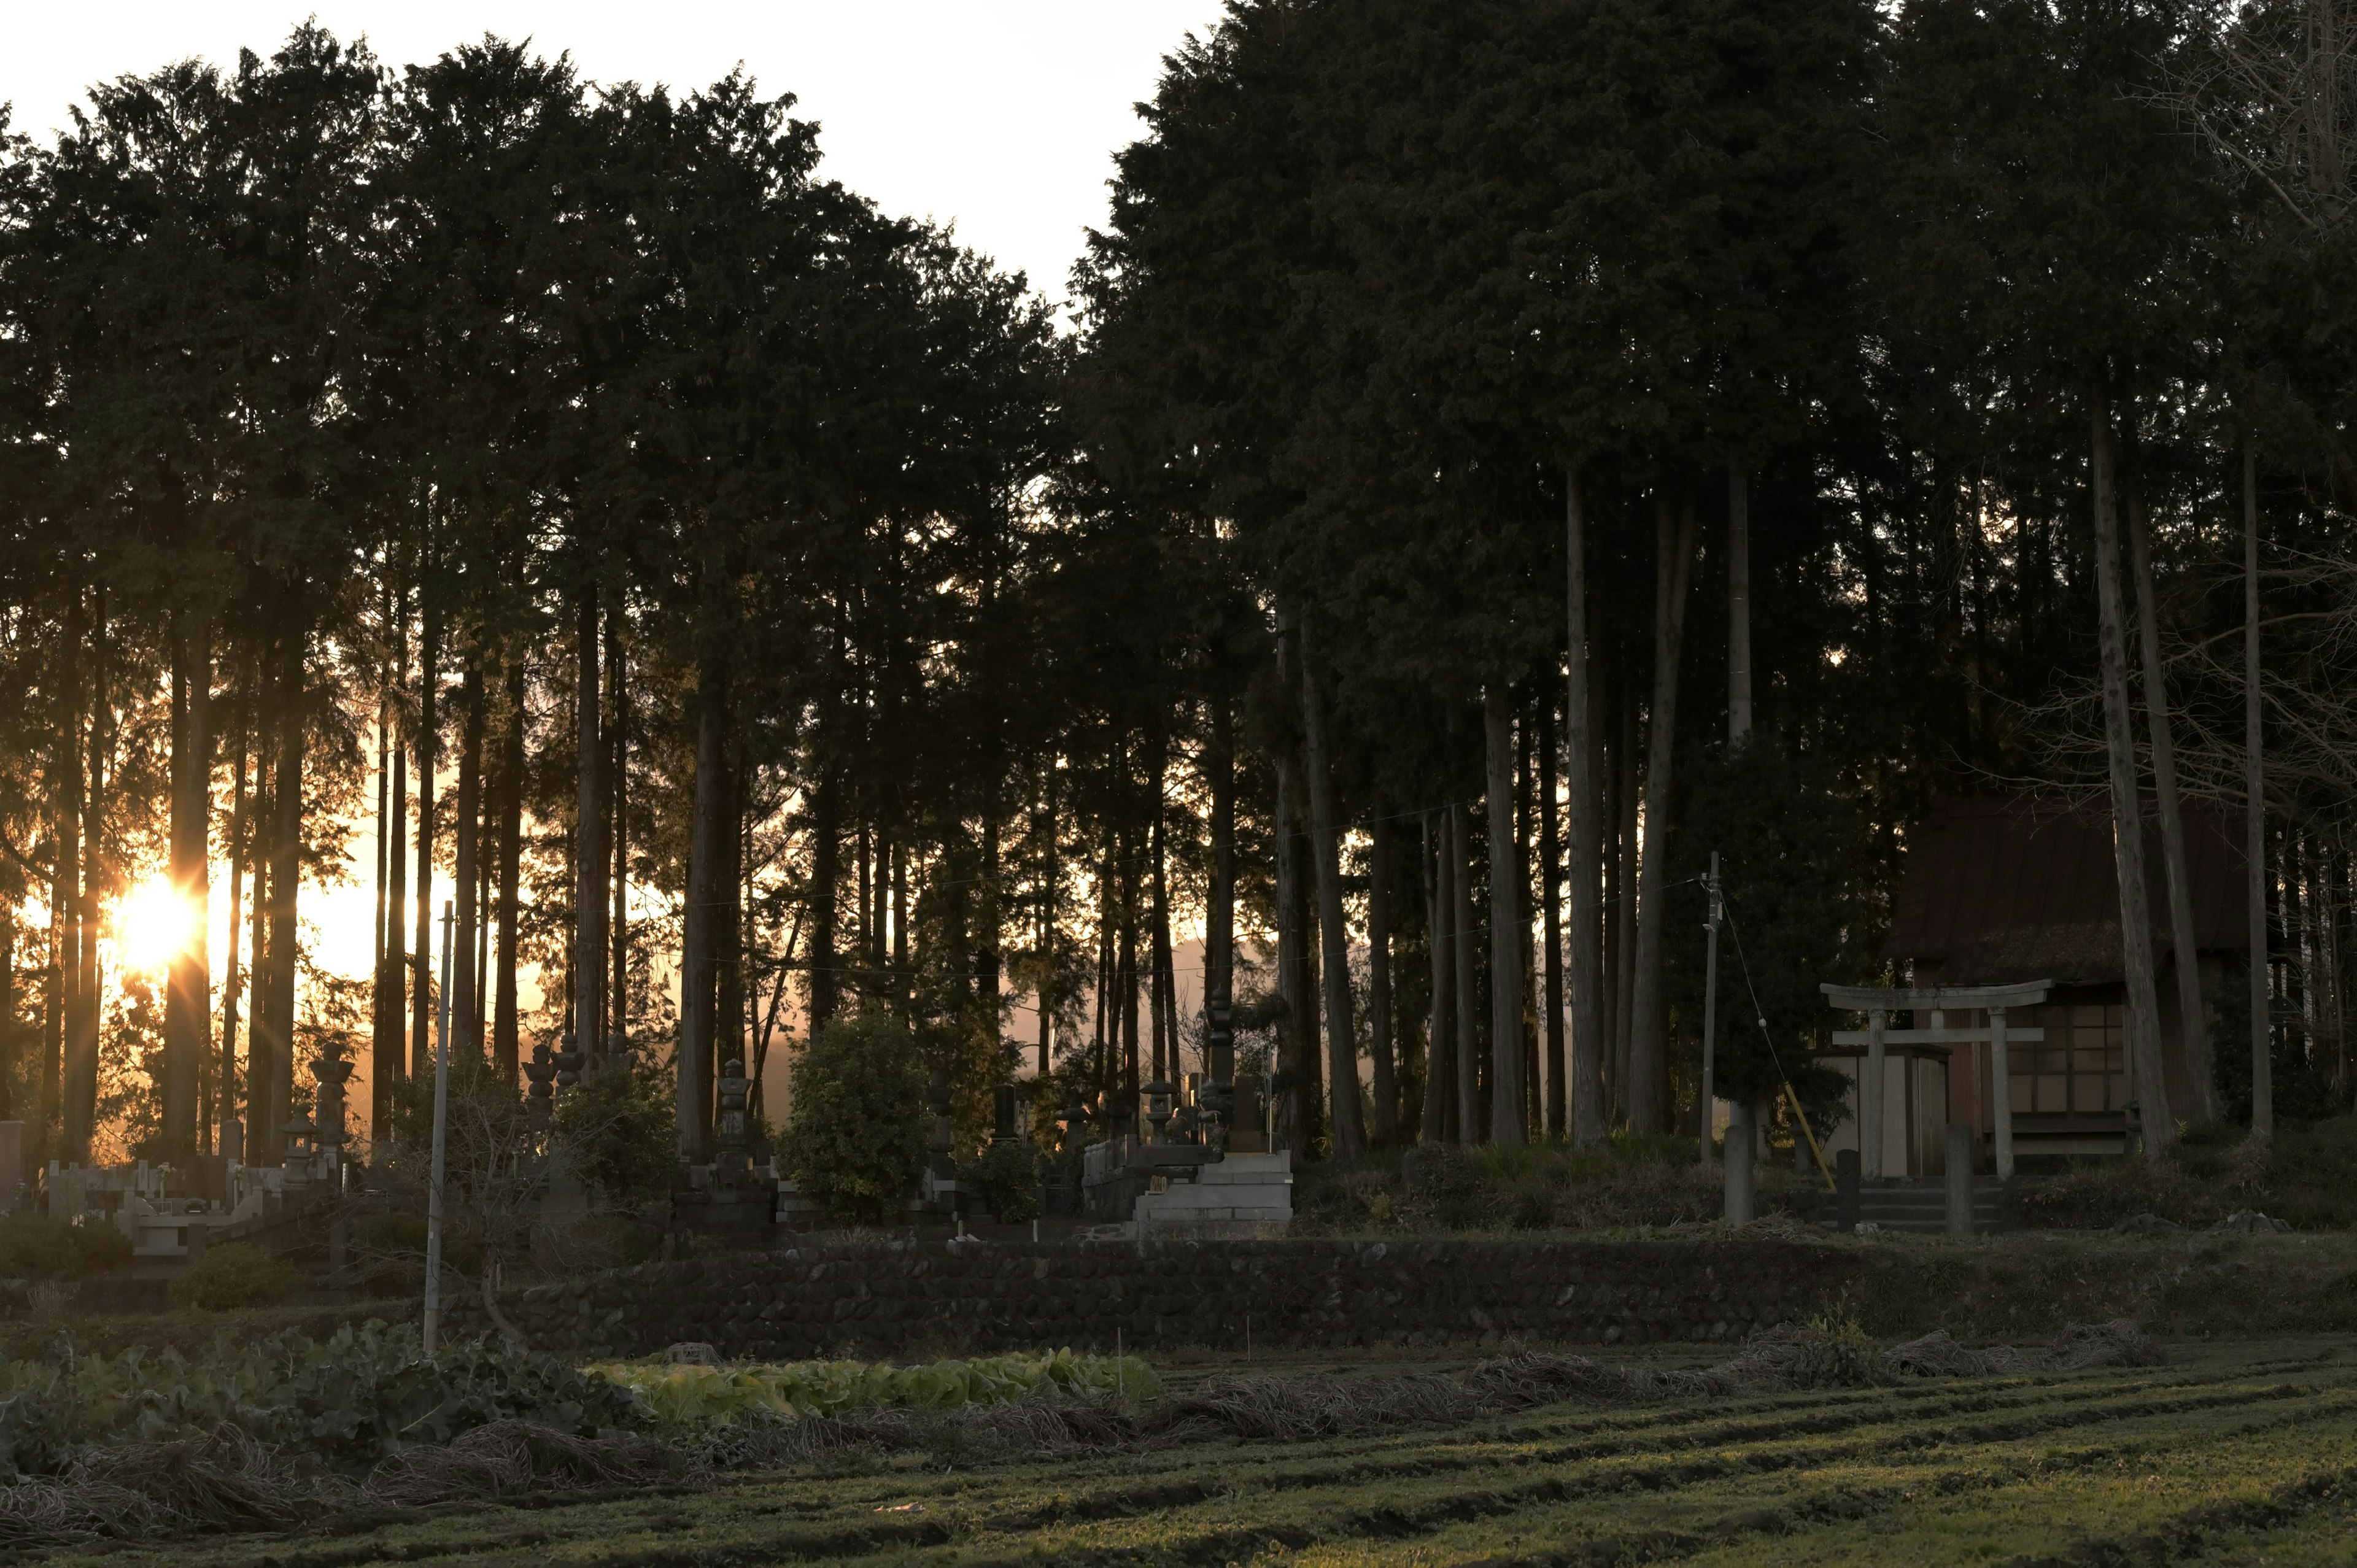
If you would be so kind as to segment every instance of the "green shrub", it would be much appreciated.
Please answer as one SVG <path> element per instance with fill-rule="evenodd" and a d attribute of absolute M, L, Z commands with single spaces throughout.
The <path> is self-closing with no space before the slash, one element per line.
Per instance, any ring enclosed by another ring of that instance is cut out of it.
<path fill-rule="evenodd" d="M 1163 1393 L 1159 1377 L 1137 1357 L 1081 1356 L 1064 1348 L 1048 1355 L 1015 1353 L 904 1367 L 848 1361 L 812 1361 L 777 1365 L 721 1367 L 639 1361 L 605 1364 L 589 1369 L 636 1394 L 659 1428 L 689 1433 L 755 1412 L 792 1419 L 830 1418 L 869 1408 L 952 1410 L 1045 1394 L 1153 1401 Z"/>
<path fill-rule="evenodd" d="M 899 1216 L 922 1171 L 925 1076 L 909 1029 L 885 1013 L 868 1012 L 830 1022 L 804 1050 L 794 1069 L 791 1120 L 780 1145 L 784 1167 L 800 1190 L 838 1220 L 878 1222 Z"/>
<path fill-rule="evenodd" d="M 104 1271 L 123 1266 L 131 1262 L 135 1251 L 130 1238 L 113 1224 L 100 1220 L 85 1220 L 71 1227 L 74 1244 L 81 1254 L 82 1272 Z"/>
<path fill-rule="evenodd" d="M 596 1187 L 609 1202 L 631 1207 L 668 1196 L 679 1172 L 673 1080 L 657 1064 L 632 1059 L 626 1068 L 608 1065 L 558 1099 L 554 1116 L 554 1137 L 577 1177 Z"/>
<path fill-rule="evenodd" d="M 1036 1145 L 1020 1137 L 1006 1142 L 995 1142 L 987 1146 L 979 1163 L 980 1180 L 994 1216 L 1000 1221 L 1018 1223 L 1037 1218 L 1041 1210 Z"/>
<path fill-rule="evenodd" d="M 253 1242 L 228 1241 L 209 1248 L 173 1282 L 170 1292 L 176 1305 L 207 1311 L 226 1311 L 242 1307 L 275 1305 L 290 1297 L 299 1281 L 296 1269 Z"/>
<path fill-rule="evenodd" d="M 0 1220 L 0 1276 L 71 1278 L 83 1272 L 85 1252 L 78 1243 L 78 1227 L 62 1219 L 36 1215 L 16 1215 Z"/>

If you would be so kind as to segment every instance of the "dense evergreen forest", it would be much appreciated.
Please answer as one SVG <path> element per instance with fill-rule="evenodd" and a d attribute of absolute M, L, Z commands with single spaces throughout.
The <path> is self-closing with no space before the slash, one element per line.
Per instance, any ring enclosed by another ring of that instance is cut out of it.
<path fill-rule="evenodd" d="M 2352 918 L 2357 465 L 2357 5 L 2348 0 L 1235 0 L 1225 25 L 1175 49 L 1076 275 L 1069 324 L 1020 278 L 824 178 L 817 130 L 738 77 L 692 92 L 585 82 L 563 60 L 491 39 L 397 70 L 311 27 L 227 70 L 188 61 L 94 87 L 61 135 L 0 144 L 0 1090 L 45 1156 L 210 1153 L 229 1119 L 275 1130 L 308 1095 L 309 1057 L 348 1036 L 380 1128 L 447 1014 L 453 1048 L 502 1078 L 561 1036 L 673 1091 L 682 1158 L 705 1150 L 723 1061 L 776 1090 L 812 1029 L 861 1008 L 905 1015 L 974 1134 L 1006 1076 L 1045 1074 L 1036 1120 L 1203 1067 L 1199 995 L 1228 995 L 1293 1146 L 1348 1160 L 1374 1145 L 1672 1131 L 1695 1113 L 1703 865 L 1720 852 L 1747 996 L 1719 1058 L 1721 1092 L 1761 1094 L 1825 1015 L 1818 982 L 1875 975 L 1900 853 L 1934 796 L 2051 789 L 2127 801 L 2244 800 L 2263 735 L 2271 1049 L 2257 1119 L 2347 1103 L 2342 936 Z M 154 976 L 130 961 L 124 912 L 161 885 L 195 933 Z M 2252 1057 L 2222 1051 L 2215 1090 L 2147 1126 L 2253 1115 Z M 2130 1045 L 2155 1050 L 2154 956 L 2130 938 Z M 2120 870 L 2170 897 L 2181 850 Z M 2247 705 L 2246 620 L 2266 673 Z"/>

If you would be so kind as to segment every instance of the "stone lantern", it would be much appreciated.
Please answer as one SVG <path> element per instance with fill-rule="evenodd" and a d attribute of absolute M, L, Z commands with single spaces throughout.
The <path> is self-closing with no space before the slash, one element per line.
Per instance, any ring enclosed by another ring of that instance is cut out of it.
<path fill-rule="evenodd" d="M 528 1081 L 529 1115 L 533 1128 L 545 1131 L 553 1121 L 554 1083 L 558 1072 L 557 1064 L 544 1039 L 534 1044 L 531 1058 L 523 1065 L 522 1071 Z"/>
<path fill-rule="evenodd" d="M 748 1086 L 740 1058 L 731 1058 L 724 1066 L 717 1085 L 717 1147 L 714 1168 L 714 1185 L 722 1187 L 741 1187 L 748 1176 L 746 1140 Z"/>
<path fill-rule="evenodd" d="M 328 1036 L 321 1057 L 310 1064 L 317 1087 L 317 1102 L 319 1125 L 317 1144 L 326 1159 L 329 1179 L 340 1183 L 343 1151 L 350 1142 L 347 1125 L 347 1084 L 355 1068 L 342 1058 L 344 1038 L 339 1034 Z"/>
<path fill-rule="evenodd" d="M 1151 1141 L 1157 1144 L 1165 1142 L 1165 1131 L 1173 1114 L 1174 1085 L 1158 1078 L 1142 1087 L 1147 1104 L 1147 1120 L 1153 1130 Z"/>

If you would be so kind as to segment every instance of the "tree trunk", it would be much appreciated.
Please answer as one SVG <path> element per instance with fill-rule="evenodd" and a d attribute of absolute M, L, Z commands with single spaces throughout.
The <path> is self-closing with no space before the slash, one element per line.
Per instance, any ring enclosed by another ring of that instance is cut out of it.
<path fill-rule="evenodd" d="M 476 934 L 480 865 L 485 690 L 479 661 L 469 659 L 461 687 L 461 746 L 457 806 L 455 884 L 457 895 L 452 978 L 453 1054 L 479 1058 L 482 1052 Z"/>
<path fill-rule="evenodd" d="M 100 936 L 97 899 L 101 881 L 105 694 L 102 596 L 91 632 L 92 667 L 87 735 L 76 734 L 73 767 L 77 780 L 73 808 L 78 818 L 80 886 L 74 888 L 73 977 L 69 987 L 64 1047 L 62 1125 L 62 1155 L 70 1164 L 89 1165 L 94 1129 L 99 1018 L 98 950 Z M 82 628 L 78 615 L 69 634 L 79 641 Z"/>
<path fill-rule="evenodd" d="M 1523 975 L 1519 889 L 1527 872 L 1516 852 L 1514 758 L 1512 714 L 1507 690 L 1494 683 L 1485 690 L 1482 701 L 1487 779 L 1491 949 L 1491 1141 L 1500 1144 L 1520 1144 L 1526 1141 Z"/>
<path fill-rule="evenodd" d="M 627 656 L 623 641 L 623 612 L 617 607 L 608 612 L 608 682 L 613 712 L 608 783 L 608 816 L 612 825 L 612 908 L 610 936 L 612 972 L 607 1006 L 611 1041 L 627 1044 L 630 1019 L 630 868 L 629 800 L 630 718 Z"/>
<path fill-rule="evenodd" d="M 2138 488 L 2128 496 L 2127 522 L 2136 600 L 2147 720 L 2150 733 L 2164 869 L 2167 884 L 2187 1095 L 2186 1114 L 2191 1124 L 2205 1125 L 2216 1119 L 2210 1033 L 2202 999 L 2185 835 L 2174 760 L 2170 711 L 2158 628 L 2156 595 L 2147 515 Z"/>
<path fill-rule="evenodd" d="M 378 964 L 376 1027 L 371 1071 L 372 1133 L 381 1142 L 392 1138 L 392 1096 L 404 1070 L 404 1017 L 408 998 L 409 969 L 405 957 L 404 921 L 407 906 L 407 737 L 403 735 L 401 693 L 406 682 L 406 595 L 398 597 L 400 620 L 396 628 L 393 688 L 387 705 L 393 734 L 391 746 L 393 772 L 386 850 L 388 875 L 386 929 Z M 225 1048 L 224 1061 L 232 1059 Z"/>
<path fill-rule="evenodd" d="M 1454 1052 L 1451 1042 L 1454 1008 L 1454 948 L 1450 929 L 1452 886 L 1448 873 L 1448 833 L 1440 813 L 1427 813 L 1424 819 L 1422 864 L 1426 871 L 1427 948 L 1430 972 L 1422 1134 L 1424 1143 L 1437 1144 L 1451 1141 L 1450 1110 L 1455 1085 Z"/>
<path fill-rule="evenodd" d="M 436 703 L 440 645 L 438 612 L 428 592 L 421 592 L 420 687 L 418 729 L 415 736 L 417 813 L 414 940 L 409 956 L 411 1005 L 409 1075 L 423 1079 L 432 1072 L 433 911 L 436 771 L 438 761 L 438 722 Z"/>
<path fill-rule="evenodd" d="M 1594 730 L 1599 694 L 1591 682 L 1583 491 L 1577 473 L 1566 475 L 1567 650 L 1566 769 L 1570 785 L 1566 832 L 1569 925 L 1572 1074 L 1570 1101 L 1571 1137 L 1577 1148 L 1599 1146 L 1606 1133 L 1604 1067 L 1609 1057 L 1601 965 L 1602 940 L 1597 839 L 1603 774 L 1600 738 Z"/>
<path fill-rule="evenodd" d="M 2157 1160 L 2164 1155 L 2173 1135 L 2159 1046 L 2149 903 L 2147 895 L 2141 811 L 2127 679 L 2119 530 L 2114 490 L 2113 444 L 2107 402 L 2099 388 L 2092 397 L 2093 504 L 2102 682 L 2114 822 L 2121 932 L 2127 993 L 2126 1030 L 2147 1157 Z"/>
<path fill-rule="evenodd" d="M 812 801 L 813 865 L 810 908 L 811 939 L 807 1014 L 810 1035 L 813 1039 L 836 1013 L 840 998 L 839 981 L 835 966 L 838 961 L 838 907 L 841 881 L 839 799 L 842 787 L 839 768 L 832 761 L 824 764 Z M 820 745 L 832 745 L 834 736 L 823 736 Z"/>
<path fill-rule="evenodd" d="M 717 1084 L 726 1064 L 736 1061 L 741 1076 L 748 1023 L 743 959 L 744 854 L 744 807 L 747 768 L 741 735 L 731 722 L 720 784 L 724 795 L 717 834 L 723 859 L 717 871 L 716 891 L 721 895 L 712 931 L 715 1037 L 712 1049 L 705 1058 L 703 1102 L 699 1109 L 701 1133 L 709 1148 L 717 1112 Z"/>
<path fill-rule="evenodd" d="M 1618 728 L 1610 781 L 1615 832 L 1611 854 L 1611 929 L 1608 931 L 1606 950 L 1613 976 L 1613 1057 L 1612 1094 L 1616 1119 L 1626 1124 L 1630 1117 L 1635 978 L 1640 772 L 1638 763 L 1639 707 L 1630 689 L 1631 666 L 1626 659 L 1616 661 Z"/>
<path fill-rule="evenodd" d="M 1236 804 L 1234 780 L 1235 737 L 1232 704 L 1224 693 L 1214 698 L 1209 756 L 1212 861 L 1206 914 L 1205 999 L 1232 1004 L 1234 956 L 1233 932 Z"/>
<path fill-rule="evenodd" d="M 724 900 L 734 901 L 724 839 L 732 830 L 731 805 L 726 776 L 730 737 L 726 699 L 716 672 L 708 669 L 702 675 L 693 796 L 687 899 L 683 918 L 679 1047 L 676 1066 L 675 1122 L 681 1163 L 692 1165 L 703 1162 L 709 1131 L 709 1104 L 713 1094 L 717 1000 L 716 967 L 720 914 Z M 832 950 L 814 946 L 813 955 L 813 1033 L 823 1025 L 814 1004 Z M 828 885 L 813 887 L 813 925 L 834 891 Z"/>
<path fill-rule="evenodd" d="M 1056 987 L 1058 914 L 1060 894 L 1060 849 L 1056 810 L 1054 768 L 1043 768 L 1041 826 L 1042 878 L 1038 924 L 1039 979 L 1037 989 L 1038 1011 L 1037 1078 L 1044 1085 L 1052 1069 L 1055 1007 L 1062 999 Z M 1047 1105 L 1044 1098 L 1038 1103 L 1051 1111 L 1061 1108 Z"/>
<path fill-rule="evenodd" d="M 215 1149 L 225 1155 L 231 1152 L 231 1125 L 237 1117 L 236 1052 L 243 951 L 241 941 L 245 868 L 251 834 L 251 814 L 247 789 L 248 729 L 253 716 L 254 673 L 249 664 L 240 696 L 231 768 L 233 784 L 228 846 L 231 878 L 226 933 L 230 940 L 224 979 L 216 1105 L 219 1131 Z M 372 1135 L 382 1137 L 387 1123 L 380 1108 L 371 1122 Z M 379 1004 L 375 1039 L 382 1043 L 383 1011 Z M 381 970 L 383 931 L 380 929 L 377 958 Z M 392 905 L 385 906 L 382 919 L 393 918 Z"/>
<path fill-rule="evenodd" d="M 1328 1077 L 1330 1084 L 1334 1160 L 1355 1165 L 1367 1147 L 1359 1093 L 1356 1041 L 1340 858 L 1340 824 L 1335 800 L 1325 708 L 1306 628 L 1297 628 L 1304 722 L 1305 771 L 1311 816 L 1312 843 L 1320 935 Z"/>
<path fill-rule="evenodd" d="M 1568 1135 L 1569 1066 L 1563 955 L 1561 840 L 1557 796 L 1558 782 L 1555 707 L 1551 694 L 1542 699 L 1539 737 L 1541 889 L 1546 1056 L 1546 1130 L 1549 1137 L 1559 1140 Z"/>
<path fill-rule="evenodd" d="M 297 946 L 297 906 L 300 882 L 306 702 L 306 635 L 298 616 L 285 632 L 285 660 L 279 682 L 279 750 L 274 800 L 276 817 L 271 875 L 270 989 L 266 1003 L 267 1028 L 253 1035 L 256 1059 L 249 1066 L 249 1079 L 265 1086 L 264 1111 L 247 1137 L 249 1164 L 283 1164 L 285 1124 L 291 1115 Z"/>
<path fill-rule="evenodd" d="M 2253 1084 L 2251 1130 L 2253 1136 L 2270 1140 L 2274 1133 L 2267 937 L 2265 887 L 2266 845 L 2259 628 L 2259 536 L 2255 438 L 2245 437 L 2243 466 L 2244 542 L 2245 805 L 2246 892 L 2249 950 L 2248 972 L 2251 1062 Z"/>
<path fill-rule="evenodd" d="M 574 880 L 575 927 L 572 973 L 574 1026 L 577 1046 L 591 1069 L 600 1062 L 605 1051 L 605 993 L 608 955 L 607 920 L 610 846 L 608 832 L 597 597 L 593 587 L 583 587 L 576 608 L 576 782 Z"/>
<path fill-rule="evenodd" d="M 1399 1143 L 1399 1093 L 1395 1071 L 1394 1006 L 1391 965 L 1393 885 L 1396 828 L 1394 820 L 1379 806 L 1371 823 L 1368 908 L 1368 997 L 1373 1109 L 1372 1138 L 1378 1146 L 1394 1147 Z"/>
<path fill-rule="evenodd" d="M 1282 1114 L 1295 1147 L 1306 1155 L 1313 1144 L 1318 1119 L 1315 1095 L 1305 1082 L 1304 1064 L 1315 1057 L 1316 1004 L 1308 993 L 1306 926 L 1298 837 L 1295 825 L 1298 811 L 1298 766 L 1289 744 L 1280 741 L 1272 758 L 1275 776 L 1275 897 L 1277 906 L 1279 987 L 1286 1016 L 1279 1066 L 1286 1079 Z M 1280 686 L 1289 683 L 1289 636 L 1280 634 L 1277 648 Z"/>
<path fill-rule="evenodd" d="M 1479 918 L 1472 904 L 1465 805 L 1453 803 L 1448 810 L 1448 826 L 1447 851 L 1449 865 L 1450 916 L 1454 967 L 1452 984 L 1453 1019 L 1452 1040 L 1457 1079 L 1450 1122 L 1455 1140 L 1468 1144 L 1480 1141 L 1483 1126 L 1480 1091 L 1480 1047 L 1476 1020 L 1477 990 L 1474 944 Z"/>
<path fill-rule="evenodd" d="M 1659 508 L 1654 683 L 1650 716 L 1644 800 L 1643 843 L 1640 858 L 1629 1089 L 1630 1126 L 1640 1133 L 1670 1131 L 1665 1030 L 1666 1015 L 1662 971 L 1671 832 L 1671 802 L 1683 629 L 1696 532 L 1695 508 L 1691 497 L 1674 510 L 1665 494 Z"/>
<path fill-rule="evenodd" d="M 521 822 L 525 768 L 526 684 L 522 658 L 511 659 L 507 669 L 507 724 L 502 735 L 501 794 L 498 832 L 498 907 L 500 933 L 492 1017 L 492 1051 L 499 1084 L 512 1088 L 519 1080 L 521 1061 L 517 984 L 520 947 Z"/>
<path fill-rule="evenodd" d="M 268 725 L 277 710 L 278 681 L 274 671 L 254 716 L 253 743 L 257 754 L 250 850 L 252 875 L 247 941 L 251 958 L 247 985 L 247 1046 L 244 1079 L 244 1127 L 241 1134 L 239 1156 L 244 1163 L 257 1164 L 258 1115 L 266 1114 L 266 1080 L 260 1071 L 268 1056 L 259 1038 L 267 1027 L 266 1013 L 273 958 L 269 943 L 273 881 L 271 847 L 277 816 L 273 791 L 274 774 Z"/>
<path fill-rule="evenodd" d="M 1748 517 L 1748 475 L 1738 460 L 1731 458 L 1728 465 L 1727 581 L 1728 585 L 1728 739 L 1731 749 L 1748 743 L 1753 729 L 1749 591 L 1750 580 Z"/>
<path fill-rule="evenodd" d="M 170 875 L 176 895 L 189 912 L 188 938 L 172 953 L 167 971 L 163 1130 L 167 1157 L 182 1165 L 197 1149 L 197 1089 L 201 1060 L 210 1043 L 210 967 L 206 940 L 209 920 L 210 721 L 210 700 L 211 668 L 210 623 L 199 618 L 192 628 L 186 611 L 176 611 L 172 618 L 173 682 L 181 698 L 173 738 Z"/>
<path fill-rule="evenodd" d="M 1122 1105 L 1135 1113 L 1141 1083 L 1139 1054 L 1139 980 L 1137 961 L 1137 880 L 1134 854 L 1123 855 L 1125 868 L 1121 875 L 1116 985 L 1120 1000 L 1119 1023 L 1122 1062 Z"/>
<path fill-rule="evenodd" d="M 1154 795 L 1155 810 L 1149 827 L 1149 884 L 1147 893 L 1150 1042 L 1153 1079 L 1176 1084 L 1179 1076 L 1175 1064 L 1175 1035 L 1168 1029 L 1167 998 L 1164 989 L 1168 942 L 1167 878 L 1162 771 L 1157 754 Z"/>

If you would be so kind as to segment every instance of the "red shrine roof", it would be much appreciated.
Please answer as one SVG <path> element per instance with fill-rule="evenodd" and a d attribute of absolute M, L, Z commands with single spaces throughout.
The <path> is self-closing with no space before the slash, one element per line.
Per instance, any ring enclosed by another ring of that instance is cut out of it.
<path fill-rule="evenodd" d="M 2062 983 L 2104 983 L 2123 978 L 2118 897 L 2108 798 L 2078 801 L 2049 797 L 1937 800 L 1929 821 L 1911 832 L 1885 957 L 1914 961 L 1926 972 L 1918 983 L 2001 983 L 2045 978 Z M 2187 801 L 2183 809 L 2197 948 L 2203 952 L 2247 950 L 2245 864 L 2233 818 L 2212 801 Z M 2157 957 L 2165 961 L 2171 940 L 2157 814 L 2147 800 L 2144 825 L 2148 906 Z"/>

